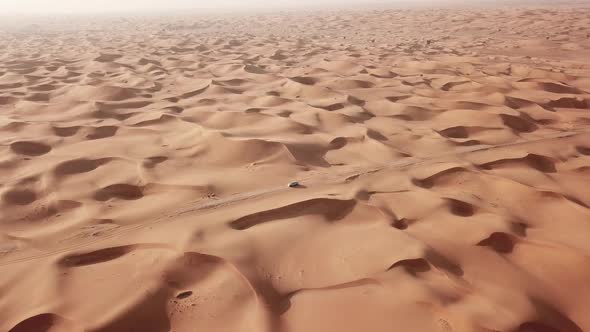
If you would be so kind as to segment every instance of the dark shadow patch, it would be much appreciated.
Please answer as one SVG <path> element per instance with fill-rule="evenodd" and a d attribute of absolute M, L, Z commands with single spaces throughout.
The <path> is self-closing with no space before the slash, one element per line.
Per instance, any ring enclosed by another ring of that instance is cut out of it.
<path fill-rule="evenodd" d="M 63 137 L 69 137 L 74 135 L 78 132 L 81 127 L 79 126 L 74 126 L 70 127 L 52 127 L 53 132 L 58 136 Z"/>
<path fill-rule="evenodd" d="M 434 182 L 429 178 L 423 179 L 412 178 L 411 181 L 413 185 L 417 187 L 426 189 L 430 189 L 434 186 Z"/>
<path fill-rule="evenodd" d="M 514 248 L 515 242 L 516 242 L 513 236 L 509 234 L 501 232 L 494 232 L 487 238 L 481 241 L 476 245 L 488 247 L 497 252 L 501 254 L 508 254 L 512 252 Z"/>
<path fill-rule="evenodd" d="M 169 107 L 165 107 L 164 110 L 167 110 L 172 112 L 178 114 L 182 113 L 184 110 L 184 108 L 179 106 L 167 106 Z"/>
<path fill-rule="evenodd" d="M 582 329 L 573 321 L 563 313 L 558 310 L 554 306 L 536 298 L 531 298 L 530 300 L 536 312 L 536 316 L 540 319 L 526 322 L 520 325 L 518 332 L 582 332 Z"/>
<path fill-rule="evenodd" d="M 186 291 L 182 292 L 177 295 L 176 296 L 177 299 L 185 299 L 190 297 L 194 294 L 193 293 L 192 291 Z"/>
<path fill-rule="evenodd" d="M 448 91 L 457 86 L 459 86 L 465 84 L 470 83 L 470 81 L 462 81 L 460 82 L 449 82 L 443 85 L 441 88 L 442 91 Z"/>
<path fill-rule="evenodd" d="M 469 217 L 474 215 L 476 210 L 474 206 L 472 204 L 462 201 L 454 199 L 445 199 L 447 200 L 449 209 L 452 214 L 461 217 Z"/>
<path fill-rule="evenodd" d="M 504 105 L 510 108 L 514 109 L 518 109 L 529 106 L 536 104 L 533 102 L 528 100 L 515 97 L 505 96 L 505 100 Z"/>
<path fill-rule="evenodd" d="M 544 105 L 550 108 L 560 108 L 581 109 L 590 109 L 590 101 L 586 99 L 580 98 L 569 97 L 565 97 L 556 100 L 552 100 Z"/>
<path fill-rule="evenodd" d="M 389 139 L 379 132 L 371 129 L 368 129 L 367 132 L 367 137 L 368 137 L 375 140 L 382 141 L 386 141 Z"/>
<path fill-rule="evenodd" d="M 532 122 L 528 120 L 524 119 L 520 117 L 504 114 L 499 114 L 500 117 L 504 125 L 510 128 L 515 132 L 520 133 L 522 132 L 527 133 L 535 131 L 538 127 Z"/>
<path fill-rule="evenodd" d="M 517 332 L 563 332 L 550 326 L 539 322 L 527 322 L 522 324 L 521 324 L 516 331 Z"/>
<path fill-rule="evenodd" d="M 403 230 L 407 229 L 410 222 L 408 219 L 404 218 L 396 220 L 395 219 L 392 223 L 392 227 L 397 228 L 395 229 Z"/>
<path fill-rule="evenodd" d="M 57 165 L 54 171 L 55 175 L 70 175 L 84 173 L 89 172 L 94 170 L 100 166 L 111 160 L 107 158 L 103 159 L 90 160 L 82 158 L 63 162 Z"/>
<path fill-rule="evenodd" d="M 265 109 L 259 108 L 249 108 L 244 111 L 244 113 L 259 113 L 263 111 Z"/>
<path fill-rule="evenodd" d="M 393 264 L 388 270 L 396 268 L 402 268 L 410 274 L 414 276 L 418 276 L 418 273 L 422 273 L 430 271 L 431 267 L 429 263 L 426 259 L 420 258 L 415 259 L 408 259 L 399 261 Z"/>
<path fill-rule="evenodd" d="M 451 138 L 455 138 L 462 139 L 467 138 L 469 137 L 469 133 L 467 129 L 463 126 L 457 126 L 455 127 L 451 127 L 437 132 L 441 135 L 441 136 Z"/>
<path fill-rule="evenodd" d="M 340 103 L 335 103 L 335 104 L 324 106 L 314 106 L 314 107 L 323 109 L 329 111 L 334 111 L 339 110 L 344 108 L 344 104 Z"/>
<path fill-rule="evenodd" d="M 426 178 L 421 179 L 415 178 L 411 180 L 414 185 L 418 187 L 426 189 L 430 189 L 436 185 L 439 181 L 448 176 L 449 176 L 464 172 L 469 172 L 469 170 L 465 168 L 461 167 L 451 167 L 451 168 L 438 172 Z"/>
<path fill-rule="evenodd" d="M 351 104 L 356 106 L 363 107 L 366 103 L 365 101 L 360 99 L 353 96 L 348 96 L 347 101 Z"/>
<path fill-rule="evenodd" d="M 541 82 L 543 83 L 539 83 L 540 87 L 544 90 L 550 92 L 560 94 L 583 94 L 584 92 L 577 88 L 566 85 L 554 83 L 552 82 Z"/>
<path fill-rule="evenodd" d="M 209 88 L 209 85 L 206 86 L 202 88 L 188 92 L 187 92 L 179 96 L 181 100 L 182 99 L 186 99 L 191 98 L 203 93 L 204 92 Z"/>
<path fill-rule="evenodd" d="M 290 117 L 290 115 L 294 112 L 286 110 L 282 110 L 277 113 L 276 114 L 281 117 L 286 118 Z"/>
<path fill-rule="evenodd" d="M 585 208 L 590 209 L 590 205 L 578 198 L 570 195 L 563 195 L 564 198 L 569 201 L 573 203 L 581 206 Z"/>
<path fill-rule="evenodd" d="M 143 198 L 143 192 L 141 187 L 133 185 L 125 184 L 114 184 L 98 190 L 95 194 L 94 198 L 99 201 L 106 201 L 114 198 L 126 200 L 137 200 Z"/>
<path fill-rule="evenodd" d="M 245 230 L 260 224 L 267 222 L 293 218 L 306 215 L 323 215 L 327 221 L 332 222 L 337 221 L 342 219 L 352 211 L 357 204 L 357 200 L 342 200 L 322 198 L 317 198 L 300 202 L 274 209 L 251 214 L 230 222 L 230 227 L 239 230 Z"/>
<path fill-rule="evenodd" d="M 84 266 L 90 265 L 97 264 L 109 261 L 119 258 L 133 251 L 136 248 L 133 246 L 122 246 L 116 247 L 102 249 L 86 253 L 78 254 L 71 254 L 64 257 L 57 262 L 59 266 L 68 268 Z"/>
<path fill-rule="evenodd" d="M 119 128 L 120 127 L 114 126 L 103 126 L 94 128 L 93 133 L 87 135 L 86 137 L 91 140 L 98 139 L 106 138 L 114 136 L 118 132 Z"/>
<path fill-rule="evenodd" d="M 311 77 L 298 76 L 296 77 L 292 77 L 290 78 L 291 80 L 301 84 L 308 85 L 313 85 L 317 83 L 317 80 Z"/>
<path fill-rule="evenodd" d="M 50 146 L 43 143 L 27 141 L 21 141 L 10 144 L 10 148 L 14 153 L 22 155 L 31 156 L 40 156 L 49 153 L 52 149 Z"/>
<path fill-rule="evenodd" d="M 178 117 L 167 114 L 163 114 L 157 118 L 149 120 L 142 121 L 132 124 L 132 126 L 140 127 L 145 126 L 157 125 L 163 123 L 175 120 L 178 119 L 176 118 Z"/>
<path fill-rule="evenodd" d="M 555 162 L 550 158 L 545 156 L 534 154 L 529 154 L 522 158 L 511 158 L 502 159 L 479 165 L 481 167 L 488 170 L 497 167 L 503 166 L 507 166 L 520 163 L 528 166 L 539 171 L 547 173 L 552 173 L 556 172 Z"/>
<path fill-rule="evenodd" d="M 510 230 L 519 236 L 526 237 L 527 233 L 527 231 L 530 226 L 522 222 L 513 222 L 511 223 L 510 224 Z"/>
<path fill-rule="evenodd" d="M 124 113 L 119 113 L 112 111 L 108 111 L 98 110 L 93 112 L 92 112 L 91 116 L 97 119 L 115 119 L 121 121 L 125 120 L 131 117 L 136 114 L 138 114 L 136 112 Z"/>
<path fill-rule="evenodd" d="M 60 325 L 68 321 L 62 317 L 55 314 L 49 313 L 43 313 L 28 318 L 22 321 L 8 331 L 11 332 L 48 332 L 53 331 L 53 327 L 59 324 Z"/>
<path fill-rule="evenodd" d="M 155 157 L 150 157 L 145 159 L 143 163 L 144 167 L 149 168 L 154 168 L 155 166 L 168 160 L 168 157 L 162 156 L 153 156 Z"/>
<path fill-rule="evenodd" d="M 375 194 L 377 192 L 364 190 L 358 190 L 355 195 L 355 199 L 357 199 L 363 201 L 368 201 L 371 197 L 371 196 Z"/>
<path fill-rule="evenodd" d="M 576 149 L 577 152 L 583 155 L 590 156 L 590 147 L 584 146 L 577 146 Z"/>
<path fill-rule="evenodd" d="M 403 114 L 399 114 L 397 115 L 392 115 L 391 118 L 398 119 L 404 121 L 414 121 L 414 120 L 411 116 Z"/>
<path fill-rule="evenodd" d="M 205 98 L 203 99 L 199 99 L 197 103 L 202 106 L 211 106 L 217 104 L 217 100 L 209 98 Z"/>
<path fill-rule="evenodd" d="M 434 266 L 438 268 L 449 272 L 456 276 L 464 276 L 464 271 L 460 266 L 432 249 L 428 249 L 425 254 L 425 259 L 429 262 Z"/>
<path fill-rule="evenodd" d="M 472 146 L 481 145 L 482 143 L 478 140 L 465 140 L 467 141 L 463 141 L 457 142 L 459 141 L 453 141 L 452 143 L 456 145 L 463 146 Z"/>
<path fill-rule="evenodd" d="M 7 204 L 23 206 L 31 204 L 37 200 L 37 195 L 34 191 L 26 189 L 15 189 L 7 191 L 3 194 L 2 199 Z"/>

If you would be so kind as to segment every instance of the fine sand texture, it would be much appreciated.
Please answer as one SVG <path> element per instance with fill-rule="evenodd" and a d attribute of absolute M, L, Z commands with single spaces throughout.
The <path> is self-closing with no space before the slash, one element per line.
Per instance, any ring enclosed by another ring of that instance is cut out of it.
<path fill-rule="evenodd" d="M 195 16 L 41 19 L 0 23 L 0 331 L 19 332 L 239 332 L 394 332 L 590 332 L 590 8 L 557 5 L 540 7 L 433 8 Z"/>

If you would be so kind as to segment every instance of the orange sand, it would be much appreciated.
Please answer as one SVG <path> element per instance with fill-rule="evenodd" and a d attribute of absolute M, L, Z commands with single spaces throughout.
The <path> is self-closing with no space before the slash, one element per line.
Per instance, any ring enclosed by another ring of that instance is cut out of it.
<path fill-rule="evenodd" d="M 590 329 L 590 9 L 568 6 L 534 8 L 435 9 L 224 16 L 109 19 L 74 19 L 4 27 L 0 38 L 0 331 L 72 332 L 265 331 L 273 332 L 434 331 L 465 331 L 578 332 Z M 301 181 L 301 188 L 286 187 L 293 180 Z"/>

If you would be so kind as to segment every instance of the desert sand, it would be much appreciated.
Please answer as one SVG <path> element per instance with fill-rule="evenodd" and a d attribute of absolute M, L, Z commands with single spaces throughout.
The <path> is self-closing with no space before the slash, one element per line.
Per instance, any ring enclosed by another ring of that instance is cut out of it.
<path fill-rule="evenodd" d="M 263 331 L 276 332 L 431 331 L 590 332 L 590 7 L 557 5 L 538 7 L 435 8 L 150 17 L 42 19 L 1 25 L 0 43 L 0 331 L 73 332 Z M 288 188 L 290 181 L 299 181 L 300 187 Z"/>

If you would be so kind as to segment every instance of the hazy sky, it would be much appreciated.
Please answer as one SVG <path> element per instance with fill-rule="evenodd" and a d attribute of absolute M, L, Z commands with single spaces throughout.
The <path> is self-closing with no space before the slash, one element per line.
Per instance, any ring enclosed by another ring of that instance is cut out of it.
<path fill-rule="evenodd" d="M 234 9 L 238 10 L 249 9 L 263 9 L 270 6 L 277 8 L 288 8 L 306 6 L 328 6 L 370 3 L 380 3 L 411 2 L 415 0 L 304 0 L 0 0 L 0 12 L 5 14 L 18 12 L 19 13 L 89 12 L 93 13 L 104 12 L 133 11 L 155 11 L 185 9 Z"/>
<path fill-rule="evenodd" d="M 407 5 L 412 6 L 419 5 L 472 4 L 529 3 L 534 4 L 576 1 L 574 0 L 437 0 L 0 0 L 0 15 L 16 13 L 35 14 L 70 13 L 101 13 L 124 12 L 156 12 L 186 10 L 220 10 L 225 12 L 234 11 L 284 8 L 319 7 L 349 7 L 350 5 L 362 7 L 368 7 L 372 5 Z M 577 0 L 582 2 L 590 0 Z"/>
<path fill-rule="evenodd" d="M 382 5 L 393 4 L 411 5 L 429 3 L 458 2 L 478 2 L 483 0 L 0 0 L 0 14 L 23 13 L 45 14 L 58 13 L 84 13 L 139 12 L 149 11 L 153 12 L 170 11 L 186 9 L 197 10 L 201 9 L 210 10 L 240 10 L 250 9 L 255 10 L 264 9 L 308 7 L 346 7 L 351 5 L 366 6 L 372 4 Z"/>

